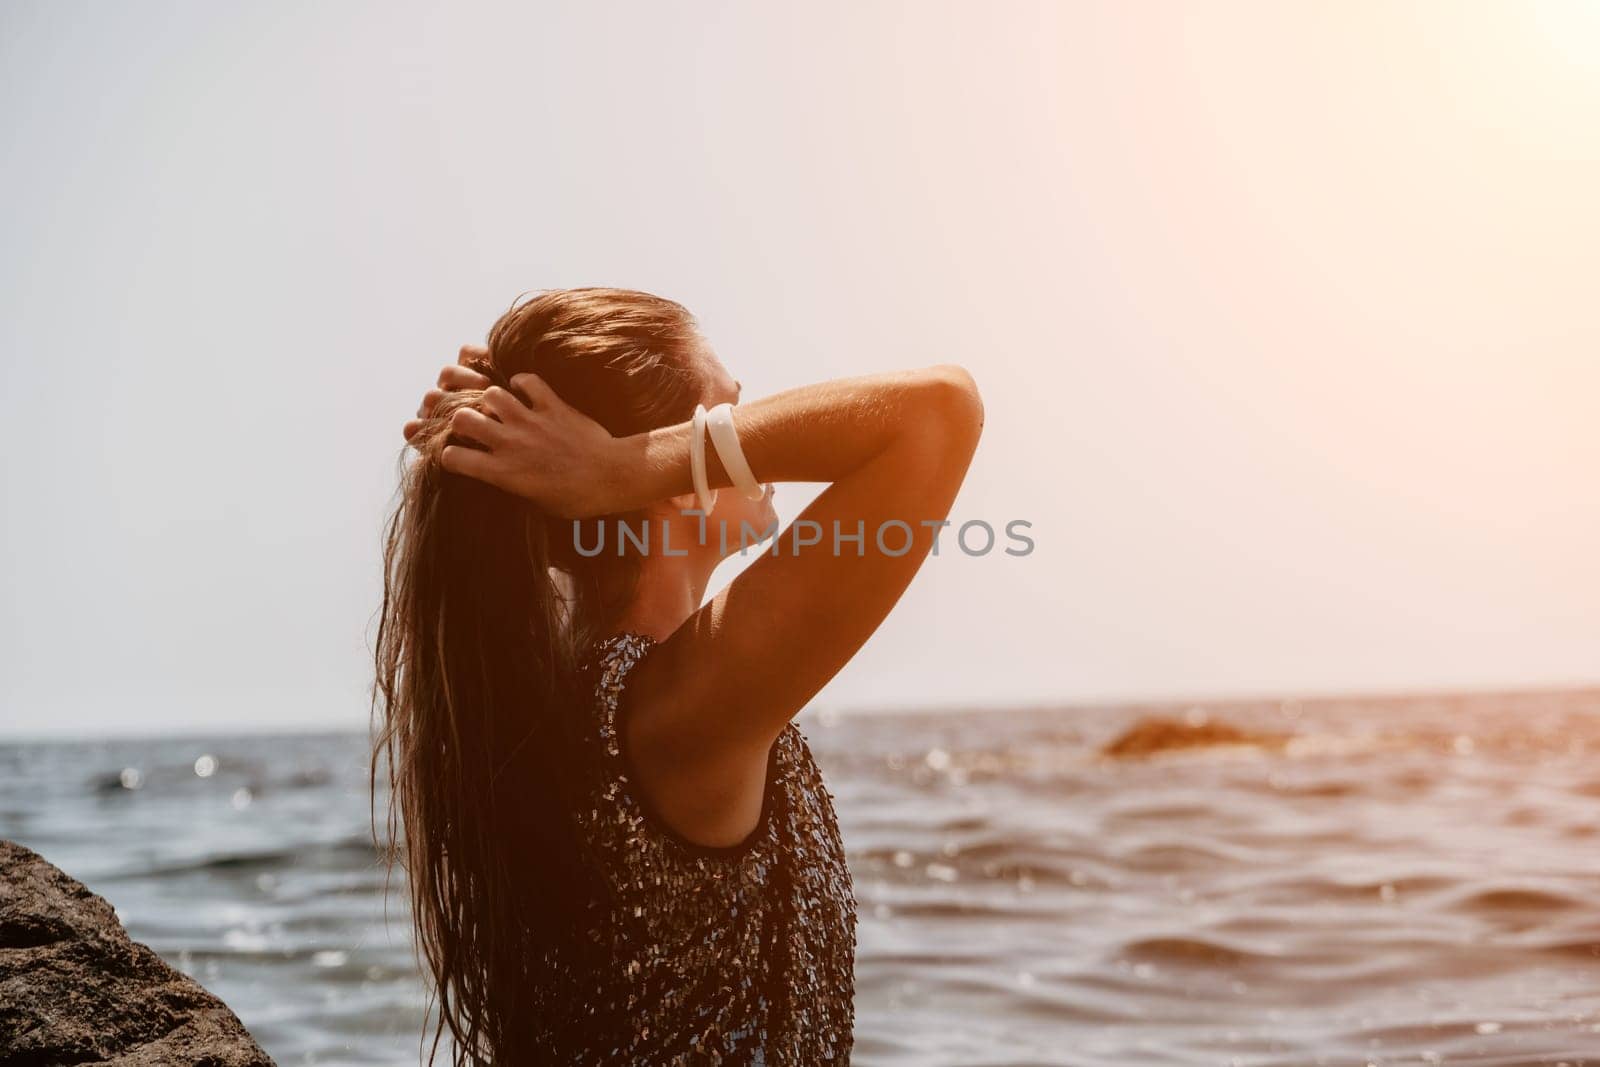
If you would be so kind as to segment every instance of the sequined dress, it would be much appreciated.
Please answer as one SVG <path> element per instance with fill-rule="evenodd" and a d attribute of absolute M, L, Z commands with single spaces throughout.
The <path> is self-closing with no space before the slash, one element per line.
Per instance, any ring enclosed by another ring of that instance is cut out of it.
<path fill-rule="evenodd" d="M 760 823 L 745 841 L 726 847 L 704 846 L 684 839 L 663 822 L 634 783 L 618 729 L 626 678 L 656 642 L 649 636 L 626 631 L 598 642 L 584 660 L 584 691 L 593 693 L 592 732 L 586 739 L 593 788 L 590 803 L 576 814 L 587 862 L 599 877 L 581 937 L 591 949 L 583 966 L 552 976 L 567 987 L 573 1018 L 562 1028 L 560 1063 L 649 1065 L 688 1064 L 767 1065 L 849 1064 L 853 1044 L 856 902 L 833 805 L 802 732 L 789 722 L 771 748 Z"/>

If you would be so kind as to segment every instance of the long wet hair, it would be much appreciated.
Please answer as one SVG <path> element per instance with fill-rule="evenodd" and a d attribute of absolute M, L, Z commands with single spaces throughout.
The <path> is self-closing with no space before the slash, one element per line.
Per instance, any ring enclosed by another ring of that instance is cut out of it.
<path fill-rule="evenodd" d="M 483 394 L 469 390 L 447 393 L 411 441 L 417 456 L 402 455 L 398 502 L 384 530 L 384 592 L 374 652 L 373 834 L 389 872 L 398 864 L 406 870 L 417 952 L 439 1006 L 427 1063 L 433 1064 L 445 1026 L 452 1032 L 454 1065 L 535 1063 L 543 1026 L 537 959 L 561 946 L 592 883 L 580 862 L 568 815 L 580 795 L 574 755 L 576 717 L 583 713 L 577 668 L 592 642 L 610 632 L 636 592 L 639 557 L 610 550 L 585 558 L 575 547 L 599 544 L 597 524 L 641 523 L 642 511 L 575 521 L 554 517 L 525 499 L 440 466 L 445 444 L 473 444 L 449 433 L 450 414 Z M 504 389 L 516 373 L 535 372 L 563 399 L 620 437 L 687 420 L 702 394 L 695 353 L 701 335 L 683 305 L 648 293 L 609 287 L 545 291 L 517 303 L 492 326 L 478 370 Z M 376 814 L 380 766 L 387 768 L 387 840 L 379 839 Z"/>

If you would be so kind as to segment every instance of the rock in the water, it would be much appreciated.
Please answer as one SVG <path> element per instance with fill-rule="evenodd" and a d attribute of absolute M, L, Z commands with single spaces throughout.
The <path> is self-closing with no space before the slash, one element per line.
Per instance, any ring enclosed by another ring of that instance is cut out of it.
<path fill-rule="evenodd" d="M 1289 739 L 1285 735 L 1249 732 L 1225 723 L 1207 720 L 1195 722 L 1163 717 L 1151 717 L 1139 721 L 1101 748 L 1102 755 L 1119 757 L 1140 756 L 1177 749 L 1221 745 L 1255 745 L 1265 747 L 1280 747 Z"/>
<path fill-rule="evenodd" d="M 130 939 L 107 902 L 27 848 L 0 839 L 0 1063 L 22 1067 L 110 1062 L 125 1067 L 183 1064 L 210 1067 L 270 1067 L 273 1063 L 224 1003 L 160 959 L 151 949 Z"/>

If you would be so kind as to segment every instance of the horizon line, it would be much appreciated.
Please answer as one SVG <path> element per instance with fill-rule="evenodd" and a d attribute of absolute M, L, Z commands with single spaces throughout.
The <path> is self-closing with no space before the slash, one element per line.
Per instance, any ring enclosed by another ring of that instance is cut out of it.
<path fill-rule="evenodd" d="M 943 703 L 806 706 L 793 718 L 902 717 L 974 714 L 1037 714 L 1124 710 L 1156 713 L 1164 710 L 1223 705 L 1236 707 L 1270 704 L 1320 705 L 1351 701 L 1420 700 L 1446 698 L 1487 699 L 1536 695 L 1594 695 L 1600 702 L 1600 680 L 1593 681 L 1454 687 L 1385 688 L 1170 696 L 1135 698 L 1077 698 L 1064 702 L 1015 702 L 1004 704 Z M 305 724 L 276 726 L 241 724 L 222 730 L 186 724 L 135 731 L 107 731 L 102 727 L 68 728 L 56 731 L 0 731 L 0 746 L 12 745 L 104 742 L 169 741 L 225 737 L 279 737 L 358 734 L 371 728 L 370 720 L 365 726 L 354 723 L 332 726 Z"/>

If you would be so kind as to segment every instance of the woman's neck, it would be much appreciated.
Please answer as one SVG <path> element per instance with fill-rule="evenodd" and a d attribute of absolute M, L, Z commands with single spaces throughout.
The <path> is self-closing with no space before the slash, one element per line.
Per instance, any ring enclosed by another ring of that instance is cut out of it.
<path fill-rule="evenodd" d="M 646 635 L 663 642 L 684 623 L 702 604 L 714 564 L 707 566 L 708 561 L 692 554 L 684 557 L 645 556 L 635 598 L 618 620 L 616 629 Z"/>

